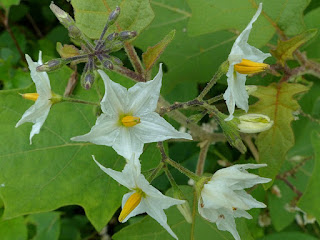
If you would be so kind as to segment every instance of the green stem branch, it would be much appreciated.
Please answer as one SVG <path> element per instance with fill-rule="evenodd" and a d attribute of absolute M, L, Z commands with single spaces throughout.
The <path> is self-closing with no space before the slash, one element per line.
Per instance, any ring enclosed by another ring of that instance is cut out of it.
<path fill-rule="evenodd" d="M 84 104 L 93 105 L 100 106 L 100 104 L 95 102 L 91 102 L 83 100 L 70 98 L 68 97 L 62 97 L 61 101 L 66 102 L 71 102 Z"/>

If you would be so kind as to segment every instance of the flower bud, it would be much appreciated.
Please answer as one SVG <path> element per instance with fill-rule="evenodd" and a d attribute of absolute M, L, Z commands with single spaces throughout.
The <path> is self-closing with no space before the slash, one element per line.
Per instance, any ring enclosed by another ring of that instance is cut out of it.
<path fill-rule="evenodd" d="M 133 38 L 137 35 L 136 31 L 123 31 L 119 33 L 118 39 L 122 41 L 127 40 Z"/>
<path fill-rule="evenodd" d="M 50 7 L 51 11 L 53 12 L 60 22 L 61 23 L 67 28 L 71 25 L 74 25 L 75 23 L 73 19 L 69 16 L 69 14 L 64 11 L 57 6 L 52 2 L 49 7 Z"/>
<path fill-rule="evenodd" d="M 106 37 L 107 42 L 108 41 L 112 41 L 116 38 L 117 38 L 119 34 L 115 32 L 110 34 Z"/>
<path fill-rule="evenodd" d="M 68 29 L 69 37 L 77 39 L 81 37 L 82 34 L 79 28 L 74 25 L 72 25 L 67 28 Z"/>
<path fill-rule="evenodd" d="M 114 24 L 114 23 L 118 17 L 120 13 L 120 8 L 118 5 L 115 10 L 110 13 L 108 20 L 108 25 L 110 25 Z"/>
<path fill-rule="evenodd" d="M 114 67 L 111 61 L 110 60 L 106 60 L 103 62 L 103 66 L 108 69 L 113 70 Z"/>
<path fill-rule="evenodd" d="M 42 65 L 39 66 L 35 69 L 39 72 L 48 72 L 56 70 L 62 67 L 63 66 L 68 62 L 63 59 L 59 58 L 60 59 L 53 59 L 47 62 Z"/>
<path fill-rule="evenodd" d="M 268 116 L 261 114 L 246 114 L 239 117 L 240 123 L 241 124 L 238 124 L 239 131 L 245 133 L 258 133 L 267 130 L 271 128 L 273 124 L 273 122 Z"/>
<path fill-rule="evenodd" d="M 94 72 L 85 72 L 87 73 L 83 73 L 81 77 L 81 84 L 84 89 L 89 90 L 92 86 L 94 82 L 95 77 L 93 73 Z"/>

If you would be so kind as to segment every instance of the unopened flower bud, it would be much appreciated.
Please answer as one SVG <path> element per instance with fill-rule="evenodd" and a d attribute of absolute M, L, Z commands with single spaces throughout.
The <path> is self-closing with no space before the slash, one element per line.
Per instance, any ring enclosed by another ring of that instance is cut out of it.
<path fill-rule="evenodd" d="M 268 116 L 261 114 L 246 114 L 239 117 L 240 123 L 241 124 L 238 124 L 239 131 L 245 133 L 258 133 L 264 131 L 265 131 L 271 128 L 273 124 L 273 122 Z"/>
<path fill-rule="evenodd" d="M 76 38 L 74 39 L 80 38 L 82 33 L 81 32 L 79 28 L 74 25 L 72 25 L 68 27 L 68 31 L 69 35 L 71 38 Z"/>
<path fill-rule="evenodd" d="M 108 41 L 112 41 L 116 38 L 117 38 L 119 34 L 115 32 L 110 34 L 106 37 L 107 42 Z"/>
<path fill-rule="evenodd" d="M 120 8 L 118 5 L 115 10 L 110 13 L 108 20 L 108 25 L 110 25 L 114 24 L 114 23 L 118 17 L 120 13 Z"/>
<path fill-rule="evenodd" d="M 103 66 L 108 69 L 113 70 L 114 67 L 111 61 L 110 60 L 106 60 L 103 62 Z"/>
<path fill-rule="evenodd" d="M 93 72 L 85 72 L 87 73 L 83 73 L 81 77 L 81 84 L 84 89 L 89 90 L 92 86 L 94 82 L 94 77 L 95 79 Z"/>
<path fill-rule="evenodd" d="M 110 59 L 114 64 L 119 65 L 123 65 L 123 62 L 118 58 L 110 55 Z"/>
<path fill-rule="evenodd" d="M 69 16 L 69 14 L 64 11 L 57 6 L 52 2 L 49 7 L 61 23 L 67 28 L 71 25 L 75 24 L 74 20 Z"/>
<path fill-rule="evenodd" d="M 48 72 L 56 70 L 60 68 L 66 64 L 67 63 L 64 59 L 58 58 L 60 59 L 54 59 L 47 62 L 42 65 L 39 66 L 35 69 L 39 72 Z"/>
<path fill-rule="evenodd" d="M 119 33 L 118 39 L 123 41 L 126 40 L 133 38 L 137 35 L 136 31 L 123 31 Z"/>

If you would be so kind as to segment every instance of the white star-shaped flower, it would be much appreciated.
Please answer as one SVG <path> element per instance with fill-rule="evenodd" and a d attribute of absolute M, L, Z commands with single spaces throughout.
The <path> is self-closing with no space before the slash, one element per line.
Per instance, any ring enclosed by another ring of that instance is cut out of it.
<path fill-rule="evenodd" d="M 143 150 L 144 143 L 163 141 L 167 139 L 177 138 L 192 139 L 191 135 L 186 133 L 182 133 L 176 130 L 157 113 L 155 112 L 160 92 L 162 77 L 162 70 L 160 65 L 159 71 L 153 80 L 146 82 L 141 82 L 136 84 L 128 90 L 119 84 L 112 81 L 105 72 L 98 70 L 105 84 L 105 94 L 101 102 L 101 108 L 103 113 L 99 117 L 89 133 L 81 136 L 74 137 L 70 140 L 77 141 L 88 141 L 100 145 L 112 146 L 117 153 L 127 159 L 131 158 L 133 152 L 138 158 Z"/>
<path fill-rule="evenodd" d="M 211 222 L 216 222 L 218 229 L 221 230 L 230 232 L 236 240 L 240 240 L 240 237 L 236 229 L 235 218 L 244 217 L 248 219 L 253 218 L 245 211 L 254 208 L 263 208 L 267 205 L 256 200 L 243 189 L 252 187 L 257 184 L 269 182 L 271 179 L 260 177 L 254 174 L 248 173 L 245 169 L 254 169 L 267 166 L 265 164 L 239 164 L 216 171 L 208 183 L 204 184 L 198 204 L 198 210 L 201 216 Z"/>
<path fill-rule="evenodd" d="M 182 204 L 186 201 L 180 200 L 165 196 L 158 190 L 151 185 L 141 173 L 141 167 L 139 159 L 135 158 L 133 153 L 133 156 L 130 161 L 126 164 L 122 172 L 119 172 L 103 166 L 93 158 L 97 165 L 107 174 L 122 185 L 128 188 L 130 192 L 124 195 L 122 201 L 122 210 L 119 217 L 119 222 L 126 222 L 130 218 L 135 216 L 139 214 L 146 213 L 151 217 L 158 221 L 160 225 L 166 229 L 170 235 L 176 239 L 178 239 L 175 234 L 167 223 L 167 218 L 164 210 L 174 205 Z"/>
<path fill-rule="evenodd" d="M 32 139 L 35 134 L 38 134 L 47 117 L 51 107 L 53 103 L 52 99 L 53 95 L 51 91 L 50 83 L 49 78 L 46 72 L 37 72 L 35 67 L 42 65 L 42 54 L 40 50 L 39 54 L 39 58 L 38 62 L 33 62 L 29 55 L 25 55 L 31 74 L 32 79 L 36 86 L 37 93 L 31 93 L 21 94 L 26 99 L 34 100 L 35 104 L 30 107 L 23 115 L 16 125 L 17 127 L 26 122 L 30 122 L 34 123 L 34 124 L 30 133 L 30 144 L 32 144 Z"/>
<path fill-rule="evenodd" d="M 252 24 L 256 21 L 262 10 L 262 3 L 260 3 L 257 11 L 247 26 L 235 41 L 228 58 L 229 64 L 229 68 L 227 73 L 227 77 L 228 87 L 223 96 L 226 102 L 230 116 L 225 121 L 232 120 L 234 111 L 236 106 L 248 112 L 248 99 L 249 97 L 245 87 L 246 78 L 247 74 L 251 74 L 260 72 L 265 70 L 269 68 L 269 64 L 264 64 L 263 62 L 267 57 L 272 56 L 268 53 L 263 53 L 258 49 L 252 46 L 247 43 L 251 29 L 252 29 Z"/>

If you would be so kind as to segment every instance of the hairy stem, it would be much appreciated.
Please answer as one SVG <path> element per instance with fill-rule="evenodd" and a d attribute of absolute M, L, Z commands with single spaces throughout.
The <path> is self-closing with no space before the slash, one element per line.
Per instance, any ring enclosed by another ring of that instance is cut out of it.
<path fill-rule="evenodd" d="M 196 174 L 199 176 L 201 176 L 202 175 L 204 170 L 205 162 L 209 148 L 211 142 L 207 140 L 205 141 L 200 143 L 200 151 L 197 164 L 196 170 Z"/>
<path fill-rule="evenodd" d="M 100 106 L 100 104 L 98 103 L 86 101 L 85 100 L 75 99 L 67 97 L 62 97 L 62 101 L 67 102 L 71 102 L 84 104 L 93 105 Z"/>

